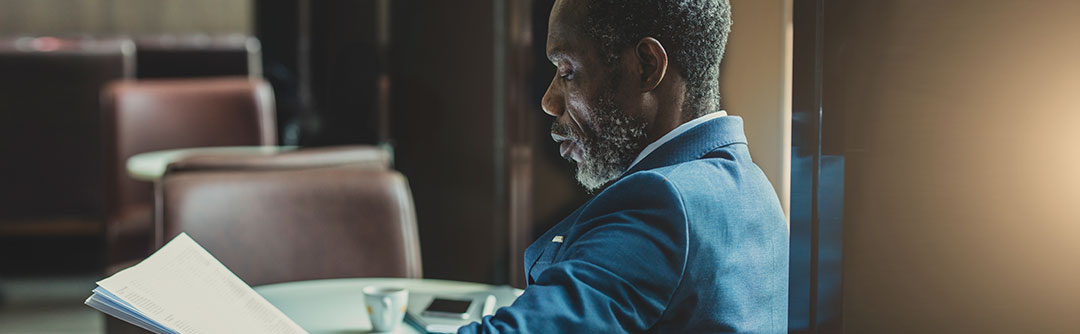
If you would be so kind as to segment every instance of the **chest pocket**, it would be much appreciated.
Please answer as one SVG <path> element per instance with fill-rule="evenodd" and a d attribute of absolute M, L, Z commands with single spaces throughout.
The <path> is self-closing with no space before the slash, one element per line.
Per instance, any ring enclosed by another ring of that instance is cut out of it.
<path fill-rule="evenodd" d="M 563 242 L 557 242 L 549 241 L 547 245 L 542 250 L 536 261 L 531 266 L 528 273 L 528 284 L 532 285 L 542 272 L 551 266 L 563 245 Z"/>

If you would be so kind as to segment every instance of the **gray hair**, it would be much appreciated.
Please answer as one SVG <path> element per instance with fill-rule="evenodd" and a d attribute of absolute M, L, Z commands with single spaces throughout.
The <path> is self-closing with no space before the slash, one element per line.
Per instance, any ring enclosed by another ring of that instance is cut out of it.
<path fill-rule="evenodd" d="M 728 0 L 588 0 L 584 28 L 586 34 L 598 44 L 599 52 L 606 65 L 610 67 L 617 63 L 621 51 L 634 46 L 644 37 L 653 37 L 664 45 L 674 66 L 680 69 L 687 81 L 687 90 L 683 107 L 684 111 L 694 113 L 688 116 L 694 117 L 718 110 L 720 106 L 719 81 L 719 70 L 731 27 L 731 8 Z"/>

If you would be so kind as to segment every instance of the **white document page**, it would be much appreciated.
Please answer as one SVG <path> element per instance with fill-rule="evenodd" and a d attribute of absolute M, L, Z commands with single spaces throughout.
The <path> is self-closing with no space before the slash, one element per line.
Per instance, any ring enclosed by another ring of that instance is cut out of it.
<path fill-rule="evenodd" d="M 183 334 L 251 333 L 268 333 L 279 334 L 306 333 L 303 329 L 258 294 L 187 235 L 181 234 L 175 238 L 141 263 L 98 282 L 100 286 L 131 304 L 141 313 L 169 328 Z"/>

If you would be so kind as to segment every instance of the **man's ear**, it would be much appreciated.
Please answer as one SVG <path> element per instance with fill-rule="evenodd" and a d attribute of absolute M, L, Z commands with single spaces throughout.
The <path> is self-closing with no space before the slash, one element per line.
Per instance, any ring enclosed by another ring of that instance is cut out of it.
<path fill-rule="evenodd" d="M 635 48 L 635 53 L 637 57 L 640 74 L 641 86 L 641 92 L 653 91 L 661 83 L 665 76 L 668 66 L 668 59 L 666 51 L 660 42 L 654 38 L 650 37 L 645 37 L 639 42 Z"/>

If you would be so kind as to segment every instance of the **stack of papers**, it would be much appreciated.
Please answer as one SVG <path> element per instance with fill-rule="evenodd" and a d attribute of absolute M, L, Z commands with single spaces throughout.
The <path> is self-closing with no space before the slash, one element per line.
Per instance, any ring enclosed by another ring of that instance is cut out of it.
<path fill-rule="evenodd" d="M 303 329 L 258 294 L 187 235 L 182 233 L 145 260 L 138 264 L 101 281 L 85 303 L 105 313 L 155 333 L 167 334 L 230 333 L 268 333 L 281 334 L 306 333 Z"/>

